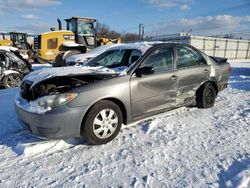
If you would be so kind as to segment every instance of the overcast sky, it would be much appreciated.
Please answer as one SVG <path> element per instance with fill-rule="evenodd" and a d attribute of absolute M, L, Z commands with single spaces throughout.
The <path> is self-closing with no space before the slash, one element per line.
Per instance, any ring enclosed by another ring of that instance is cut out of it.
<path fill-rule="evenodd" d="M 48 31 L 50 27 L 57 27 L 56 18 L 66 19 L 73 16 L 92 17 L 96 18 L 99 22 L 107 24 L 112 29 L 122 32 L 137 32 L 139 23 L 144 24 L 146 34 L 150 35 L 171 33 L 175 33 L 183 31 L 187 32 L 189 31 L 200 34 L 204 33 L 208 34 L 234 32 L 239 31 L 250 31 L 250 0 L 0 0 L 0 31 L 17 31 L 28 32 L 38 34 L 42 32 Z"/>

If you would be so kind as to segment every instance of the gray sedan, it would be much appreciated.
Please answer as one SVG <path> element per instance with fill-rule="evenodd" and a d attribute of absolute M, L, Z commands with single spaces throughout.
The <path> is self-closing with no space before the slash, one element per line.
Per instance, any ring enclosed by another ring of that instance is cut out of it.
<path fill-rule="evenodd" d="M 23 81 L 20 92 L 16 98 L 16 110 L 17 116 L 23 126 L 29 129 L 35 134 L 42 137 L 50 138 L 85 137 L 91 144 L 104 144 L 114 139 L 119 132 L 122 124 L 126 124 L 182 106 L 195 105 L 200 108 L 209 108 L 213 106 L 218 92 L 226 88 L 231 69 L 229 64 L 226 59 L 210 57 L 191 46 L 187 45 L 164 43 L 137 43 L 121 45 L 107 51 L 93 59 L 88 63 L 88 67 L 76 67 L 56 68 L 33 73 L 27 76 Z M 126 67 L 122 72 L 114 70 L 120 67 Z"/>

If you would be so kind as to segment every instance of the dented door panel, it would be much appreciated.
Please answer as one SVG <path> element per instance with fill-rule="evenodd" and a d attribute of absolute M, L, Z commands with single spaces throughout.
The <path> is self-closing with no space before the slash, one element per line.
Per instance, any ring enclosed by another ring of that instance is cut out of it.
<path fill-rule="evenodd" d="M 202 66 L 193 67 L 189 67 L 184 69 L 181 69 L 177 71 L 178 79 L 178 87 L 177 96 L 176 105 L 187 104 L 185 103 L 190 103 L 194 102 L 195 98 L 195 94 L 197 89 L 206 81 L 209 80 L 209 77 L 211 70 L 210 66 L 206 65 L 202 65 Z"/>
<path fill-rule="evenodd" d="M 175 102 L 177 89 L 177 80 L 172 78 L 175 73 L 175 71 L 173 72 L 156 74 L 148 76 L 140 77 L 132 77 L 130 82 L 131 98 L 132 113 L 134 117 L 160 110 L 168 108 L 175 106 Z"/>

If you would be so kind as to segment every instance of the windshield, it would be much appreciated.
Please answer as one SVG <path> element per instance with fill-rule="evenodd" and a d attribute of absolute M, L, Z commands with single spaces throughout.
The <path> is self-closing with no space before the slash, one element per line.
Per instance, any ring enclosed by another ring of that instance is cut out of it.
<path fill-rule="evenodd" d="M 110 50 L 112 51 L 107 51 L 93 59 L 94 60 L 89 61 L 87 65 L 93 67 L 101 66 L 110 68 L 120 66 L 122 66 L 122 61 L 124 57 L 125 53 L 126 50 Z"/>
<path fill-rule="evenodd" d="M 80 21 L 78 21 L 78 34 L 81 35 L 90 36 L 94 36 L 94 32 L 93 30 L 94 26 L 93 23 L 88 23 Z"/>
<path fill-rule="evenodd" d="M 142 54 L 142 52 L 136 49 L 116 49 L 112 50 L 109 50 L 103 53 L 86 63 L 84 66 L 97 67 L 101 66 L 104 67 L 111 68 L 116 71 L 120 72 L 125 70 L 138 60 Z"/>
<path fill-rule="evenodd" d="M 14 42 L 15 44 L 15 42 L 20 43 L 25 43 L 26 41 L 26 35 L 24 34 L 11 34 L 11 38 Z"/>

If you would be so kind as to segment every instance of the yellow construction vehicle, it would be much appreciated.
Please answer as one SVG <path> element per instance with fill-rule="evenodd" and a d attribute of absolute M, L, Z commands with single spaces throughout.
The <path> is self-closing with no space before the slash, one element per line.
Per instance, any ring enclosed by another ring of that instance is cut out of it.
<path fill-rule="evenodd" d="M 13 42 L 10 40 L 10 35 L 7 35 L 7 33 L 0 33 L 0 46 L 13 46 Z"/>
<path fill-rule="evenodd" d="M 64 66 L 66 58 L 70 56 L 75 54 L 84 53 L 100 45 L 117 43 L 121 43 L 121 39 L 117 39 L 111 40 L 112 39 L 103 38 L 97 39 L 96 36 L 94 26 L 96 19 L 92 18 L 78 17 L 73 17 L 69 19 L 65 19 L 66 23 L 66 30 L 62 30 L 62 24 L 60 20 L 57 20 L 59 25 L 59 30 L 47 32 L 37 36 L 34 42 L 35 48 L 37 51 L 37 55 L 35 61 L 42 63 L 50 63 L 54 66 Z"/>
<path fill-rule="evenodd" d="M 32 48 L 34 37 L 33 35 L 29 35 L 26 33 L 14 32 L 11 32 L 7 33 L 0 33 L 0 46 L 6 46 L 15 47 L 19 49 L 20 53 L 24 56 L 30 55 L 29 54 L 31 50 L 32 52 Z"/>

